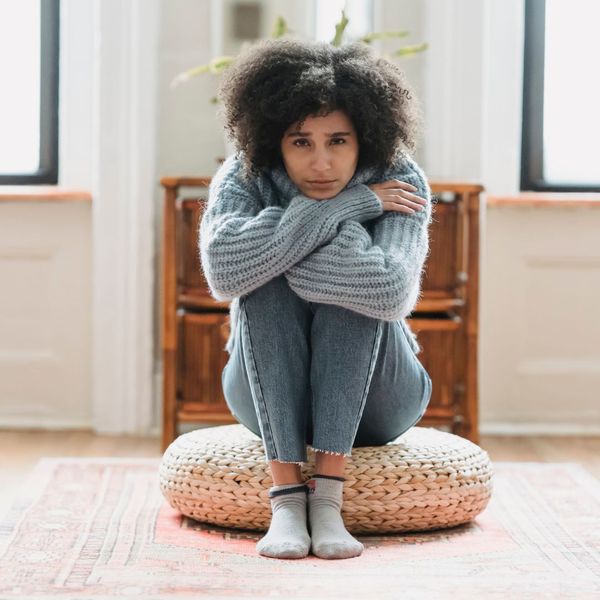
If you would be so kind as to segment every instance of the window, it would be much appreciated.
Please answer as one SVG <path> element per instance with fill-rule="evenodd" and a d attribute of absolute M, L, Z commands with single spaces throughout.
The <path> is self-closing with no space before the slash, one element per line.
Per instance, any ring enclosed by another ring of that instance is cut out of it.
<path fill-rule="evenodd" d="M 600 97 L 600 78 L 597 73 L 597 65 L 600 54 L 600 40 L 596 31 L 600 16 L 600 4 L 595 0 L 525 0 L 525 47 L 523 107 L 521 190 L 558 191 L 600 191 L 600 166 L 598 144 L 600 137 L 600 119 L 598 112 Z"/>
<path fill-rule="evenodd" d="M 27 184 L 56 184 L 58 177 L 58 102 L 59 0 L 0 0 L 0 71 L 2 75 L 2 92 L 0 99 L 0 184 L 6 185 Z"/>

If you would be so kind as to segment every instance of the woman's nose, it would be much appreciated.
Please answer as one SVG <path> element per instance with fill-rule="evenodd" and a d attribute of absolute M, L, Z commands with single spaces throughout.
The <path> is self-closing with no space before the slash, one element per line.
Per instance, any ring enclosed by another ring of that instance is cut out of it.
<path fill-rule="evenodd" d="M 331 156 L 328 150 L 316 150 L 313 154 L 311 164 L 312 168 L 318 171 L 322 171 L 330 168 L 331 164 Z"/>

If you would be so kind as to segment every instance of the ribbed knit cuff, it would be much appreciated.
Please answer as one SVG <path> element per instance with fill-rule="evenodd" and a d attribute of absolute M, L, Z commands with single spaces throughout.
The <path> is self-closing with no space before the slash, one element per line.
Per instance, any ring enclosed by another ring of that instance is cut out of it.
<path fill-rule="evenodd" d="M 315 474 L 314 473 L 313 478 L 317 478 L 330 479 L 344 482 L 346 481 L 345 477 L 341 476 L 337 476 L 322 474 Z"/>
<path fill-rule="evenodd" d="M 271 487 L 268 491 L 268 497 L 273 498 L 284 495 L 294 494 L 300 492 L 307 493 L 307 488 L 306 484 L 300 483 L 302 484 L 292 484 L 276 485 Z"/>
<path fill-rule="evenodd" d="M 379 198 L 369 187 L 364 184 L 358 184 L 341 192 L 333 199 L 324 201 L 325 207 L 338 221 L 353 220 L 360 222 L 370 220 L 382 215 L 384 211 L 382 202 Z"/>

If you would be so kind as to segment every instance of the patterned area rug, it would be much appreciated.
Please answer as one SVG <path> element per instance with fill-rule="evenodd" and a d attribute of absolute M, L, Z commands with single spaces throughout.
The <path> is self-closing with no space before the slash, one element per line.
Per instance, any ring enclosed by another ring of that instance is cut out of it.
<path fill-rule="evenodd" d="M 158 459 L 88 459 L 56 458 L 40 460 L 0 527 L 0 598 L 53 599 L 138 597 L 143 600 L 174 598 L 225 598 L 278 597 L 311 599 L 455 598 L 600 598 L 600 483 L 579 464 L 494 462 L 494 489 L 489 504 L 474 522 L 450 529 L 403 535 L 357 536 L 366 546 L 362 556 L 344 560 L 322 560 L 312 555 L 300 560 L 280 560 L 257 556 L 254 545 L 263 533 L 207 526 L 181 516 L 165 502 L 158 485 Z"/>

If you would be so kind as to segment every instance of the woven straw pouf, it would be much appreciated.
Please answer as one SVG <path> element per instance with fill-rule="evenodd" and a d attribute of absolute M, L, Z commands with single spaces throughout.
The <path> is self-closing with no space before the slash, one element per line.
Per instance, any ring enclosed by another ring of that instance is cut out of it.
<path fill-rule="evenodd" d="M 415 426 L 388 444 L 381 446 L 355 447 L 346 461 L 342 516 L 346 527 L 350 533 L 387 533 L 403 531 L 419 531 L 451 527 L 471 521 L 487 506 L 492 490 L 492 475 L 491 462 L 486 451 L 465 438 L 440 430 Z M 261 439 L 240 423 L 199 429 L 179 436 L 165 451 L 159 469 L 160 489 L 170 505 L 184 515 L 202 522 L 227 527 L 266 531 L 272 517 L 267 491 L 273 484 Z M 314 475 L 315 452 L 308 448 L 308 462 L 302 465 L 303 481 Z"/>

